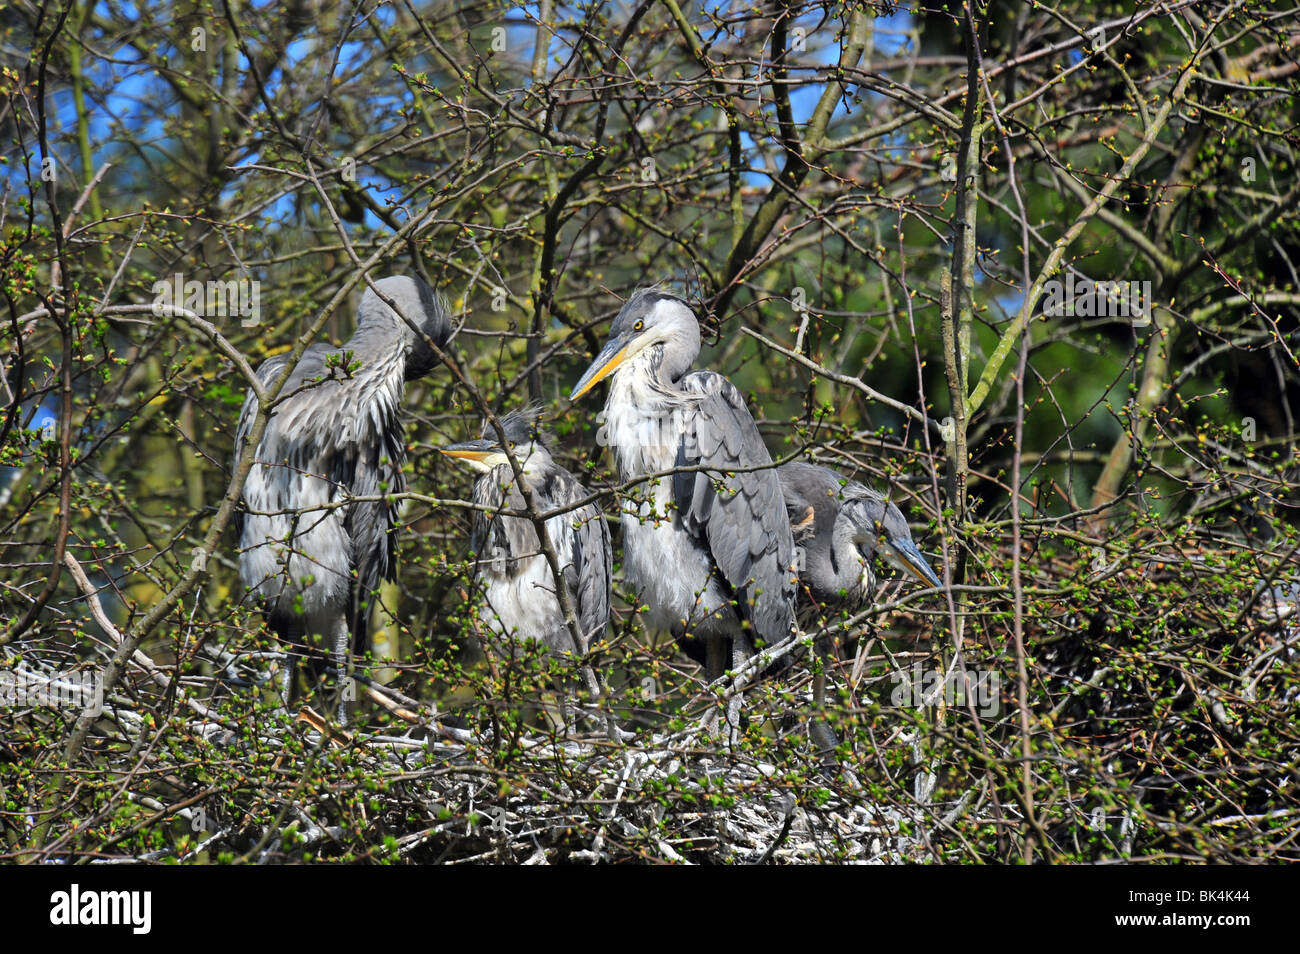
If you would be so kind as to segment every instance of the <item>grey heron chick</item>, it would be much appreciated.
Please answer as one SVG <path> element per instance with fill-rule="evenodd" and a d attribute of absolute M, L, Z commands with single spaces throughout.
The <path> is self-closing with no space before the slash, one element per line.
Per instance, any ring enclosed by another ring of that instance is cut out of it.
<path fill-rule="evenodd" d="M 874 562 L 878 558 L 913 575 L 931 586 L 943 585 L 913 541 L 903 513 L 879 493 L 824 466 L 795 461 L 777 467 L 788 515 L 797 540 L 801 598 L 798 616 L 807 628 L 813 628 L 826 609 L 856 611 L 870 605 L 876 586 Z M 838 743 L 833 731 L 824 722 L 813 722 L 813 739 L 827 758 Z M 813 698 L 818 711 L 825 707 L 826 677 L 823 669 L 814 677 Z M 830 635 L 823 633 L 816 640 L 817 652 L 825 662 L 837 656 Z"/>
<path fill-rule="evenodd" d="M 464 462 L 477 472 L 472 501 L 481 508 L 474 511 L 471 546 L 478 559 L 475 575 L 482 585 L 487 625 L 496 636 L 509 640 L 540 642 L 555 654 L 586 652 L 592 641 L 602 636 L 609 618 L 612 582 L 612 553 L 609 530 L 595 502 L 565 510 L 590 494 L 580 481 L 555 461 L 546 436 L 537 419 L 539 410 L 531 408 L 505 414 L 499 421 L 539 512 L 562 511 L 546 518 L 544 525 L 574 607 L 584 645 L 576 648 L 558 599 L 554 577 L 541 547 L 535 524 L 528 517 L 501 515 L 498 510 L 525 510 L 525 501 L 496 428 L 485 420 L 480 439 L 441 448 L 441 453 Z"/>
<path fill-rule="evenodd" d="M 733 670 L 749 660 L 755 642 L 769 647 L 789 638 L 794 626 L 793 539 L 773 461 L 740 392 L 725 376 L 709 370 L 690 370 L 702 345 L 699 324 L 691 308 L 680 298 L 653 289 L 636 292 L 623 306 L 612 325 L 609 340 L 572 390 L 571 400 L 578 399 L 606 377 L 611 377 L 602 430 L 624 482 L 655 473 L 677 471 L 647 482 L 640 500 L 625 501 L 621 515 L 627 580 L 646 604 L 645 621 L 649 629 L 670 632 L 676 639 L 697 638 L 705 645 L 707 678 L 715 681 L 725 671 L 728 646 Z M 727 713 L 734 734 L 739 709 Z"/>
<path fill-rule="evenodd" d="M 906 571 L 931 586 L 943 585 L 913 541 L 906 521 L 900 509 L 877 492 L 856 481 L 847 480 L 830 468 L 794 460 L 777 468 L 788 514 L 801 552 L 799 578 L 814 602 L 822 606 L 857 610 L 869 604 L 877 584 L 873 562 L 878 559 Z"/>
<path fill-rule="evenodd" d="M 398 504 L 384 497 L 404 492 L 405 437 L 401 411 L 405 383 L 428 374 L 438 361 L 429 340 L 441 349 L 451 337 L 451 323 L 446 309 L 432 290 L 419 278 L 395 276 L 376 281 L 374 286 L 396 305 L 397 313 L 368 287 L 361 298 L 354 335 L 340 348 L 314 342 L 304 352 L 273 407 L 245 483 L 235 519 L 241 580 L 266 613 L 269 625 L 283 642 L 304 646 L 309 636 L 324 637 L 343 686 L 349 663 L 349 641 L 361 652 L 366 642 L 369 609 L 381 582 L 395 580 Z M 234 445 L 236 467 L 243 453 L 259 406 L 255 393 L 248 393 L 240 416 Z M 278 355 L 263 362 L 256 373 L 263 386 L 268 386 L 283 372 L 288 356 Z M 337 709 L 341 722 L 346 713 L 341 697 Z M 287 667 L 290 695 L 293 667 Z"/>

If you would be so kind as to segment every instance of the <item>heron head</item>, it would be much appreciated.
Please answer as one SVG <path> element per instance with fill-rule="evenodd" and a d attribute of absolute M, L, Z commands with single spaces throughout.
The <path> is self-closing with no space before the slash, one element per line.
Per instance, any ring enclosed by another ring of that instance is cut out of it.
<path fill-rule="evenodd" d="M 589 391 L 600 381 L 640 355 L 653 351 L 657 355 L 660 370 L 673 381 L 688 369 L 699 351 L 700 343 L 699 323 L 691 309 L 682 298 L 651 288 L 636 292 L 623 306 L 611 327 L 609 340 L 573 388 L 569 400 L 576 400 Z"/>
<path fill-rule="evenodd" d="M 393 342 L 388 347 L 400 344 L 406 354 L 405 377 L 408 381 L 422 377 L 435 367 L 439 360 L 429 341 L 441 349 L 449 342 L 452 328 L 447 309 L 432 289 L 417 276 L 391 276 L 375 281 L 373 288 L 367 287 L 358 310 L 357 335 L 364 339 L 374 338 L 382 347 L 385 342 Z M 383 298 L 393 302 L 391 307 Z"/>
<path fill-rule="evenodd" d="M 498 466 L 509 465 L 506 447 L 512 452 L 525 473 L 541 471 L 552 462 L 552 456 L 539 421 L 540 408 L 534 405 L 507 413 L 498 418 L 506 438 L 504 446 L 499 434 L 489 421 L 484 421 L 480 439 L 450 445 L 440 449 L 443 454 L 463 461 L 476 471 L 486 474 Z"/>
<path fill-rule="evenodd" d="M 869 566 L 874 557 L 879 557 L 894 567 L 905 571 L 931 586 L 942 586 L 941 582 L 913 541 L 904 516 L 896 505 L 878 496 L 854 497 L 844 503 L 843 511 L 852 522 L 854 543 L 863 561 Z"/>

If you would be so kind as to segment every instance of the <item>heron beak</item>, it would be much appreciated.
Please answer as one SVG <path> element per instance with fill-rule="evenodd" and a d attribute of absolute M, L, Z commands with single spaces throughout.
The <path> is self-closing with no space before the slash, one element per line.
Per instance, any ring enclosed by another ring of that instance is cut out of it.
<path fill-rule="evenodd" d="M 495 461 L 491 458 L 498 457 L 505 458 L 493 443 L 484 439 L 477 439 L 440 448 L 440 452 L 447 456 L 458 459 L 465 460 L 477 469 L 490 470 Z"/>
<path fill-rule="evenodd" d="M 576 401 L 627 360 L 630 355 L 632 341 L 615 337 L 607 343 L 573 388 L 570 397 L 570 401 Z"/>
<path fill-rule="evenodd" d="M 895 562 L 925 583 L 935 587 L 941 587 L 942 583 L 919 550 L 910 539 L 890 539 L 886 541 L 891 556 L 895 557 Z"/>

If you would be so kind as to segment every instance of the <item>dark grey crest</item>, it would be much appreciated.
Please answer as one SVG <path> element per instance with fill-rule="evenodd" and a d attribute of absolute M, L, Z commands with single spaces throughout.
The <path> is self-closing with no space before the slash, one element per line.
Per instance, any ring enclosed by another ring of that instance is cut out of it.
<path fill-rule="evenodd" d="M 645 318 L 660 301 L 673 301 L 681 304 L 689 309 L 690 305 L 686 300 L 676 295 L 661 290 L 661 286 L 657 284 L 636 290 L 623 305 L 611 326 L 611 336 L 616 336 L 624 332 L 630 332 L 636 321 Z"/>
<path fill-rule="evenodd" d="M 539 443 L 550 449 L 550 438 L 541 423 L 542 406 L 533 403 L 498 416 L 499 421 L 508 441 L 522 445 L 533 442 Z M 498 442 L 498 433 L 491 421 L 484 419 L 481 430 L 481 437 L 495 446 Z"/>

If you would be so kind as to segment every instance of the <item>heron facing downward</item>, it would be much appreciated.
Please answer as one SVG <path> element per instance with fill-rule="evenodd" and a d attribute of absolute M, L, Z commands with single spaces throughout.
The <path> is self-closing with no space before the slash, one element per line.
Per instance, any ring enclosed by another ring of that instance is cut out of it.
<path fill-rule="evenodd" d="M 943 585 L 913 541 L 904 516 L 894 504 L 861 483 L 845 479 L 827 467 L 796 461 L 777 467 L 788 512 L 801 552 L 800 582 L 814 602 L 822 606 L 858 610 L 870 602 L 877 584 L 873 564 L 877 558 L 907 571 L 932 587 Z"/>
<path fill-rule="evenodd" d="M 241 506 L 235 515 L 241 580 L 265 611 L 269 624 L 281 640 L 301 647 L 309 636 L 324 637 L 342 686 L 349 661 L 349 639 L 359 653 L 365 646 L 370 603 L 382 582 L 395 579 L 397 503 L 386 496 L 404 492 L 405 437 L 400 410 L 405 382 L 426 375 L 438 361 L 430 342 L 443 348 L 451 334 L 450 318 L 432 290 L 420 279 L 397 276 L 376 281 L 373 285 L 397 306 L 397 313 L 369 287 L 362 296 L 354 335 L 341 349 L 317 342 L 306 349 L 275 402 L 243 488 Z M 252 392 L 245 400 L 235 436 L 235 466 L 243 455 L 260 404 Z M 258 380 L 267 387 L 283 372 L 287 356 L 274 356 L 257 368 Z M 293 667 L 286 667 L 286 696 L 292 695 Z M 337 713 L 341 722 L 346 714 L 341 691 Z"/>
<path fill-rule="evenodd" d="M 906 521 L 897 506 L 863 484 L 843 478 L 827 467 L 796 461 L 777 467 L 788 514 L 798 543 L 800 592 L 799 620 L 811 630 L 826 609 L 856 611 L 870 604 L 877 584 L 873 562 L 878 558 L 905 570 L 931 586 L 943 585 L 913 541 Z M 814 740 L 826 758 L 839 741 L 827 724 L 817 720 L 812 726 Z M 814 704 L 819 711 L 825 706 L 826 678 L 824 668 L 814 676 Z M 816 639 L 817 653 L 825 660 L 834 659 L 835 651 L 831 637 L 824 633 Z"/>

